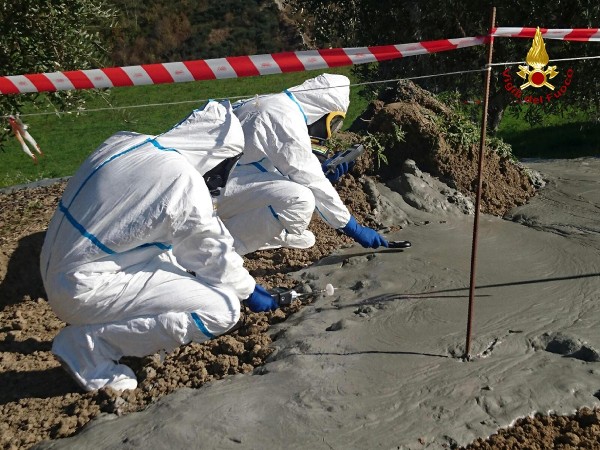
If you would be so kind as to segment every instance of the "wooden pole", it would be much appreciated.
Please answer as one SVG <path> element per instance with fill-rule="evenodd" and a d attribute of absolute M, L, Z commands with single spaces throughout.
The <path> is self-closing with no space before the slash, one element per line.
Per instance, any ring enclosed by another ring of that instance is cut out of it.
<path fill-rule="evenodd" d="M 491 69 L 493 50 L 493 38 L 492 33 L 495 26 L 496 7 L 492 7 L 491 22 L 489 34 L 489 41 L 485 80 L 485 89 L 483 105 L 480 143 L 479 152 L 479 160 L 475 209 L 475 213 L 473 229 L 471 261 L 470 281 L 468 313 L 466 343 L 464 356 L 467 360 L 471 357 L 470 353 L 472 329 L 475 283 L 477 248 L 480 209 L 484 160 L 484 155 L 487 125 L 488 110 L 491 75 Z"/>

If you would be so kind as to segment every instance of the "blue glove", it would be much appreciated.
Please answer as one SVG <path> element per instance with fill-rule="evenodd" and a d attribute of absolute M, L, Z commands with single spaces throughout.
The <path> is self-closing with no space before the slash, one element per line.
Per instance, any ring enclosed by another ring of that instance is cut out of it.
<path fill-rule="evenodd" d="M 347 225 L 340 230 L 366 248 L 377 248 L 380 246 L 388 247 L 389 245 L 386 239 L 385 239 L 374 230 L 368 227 L 361 226 L 352 215 Z"/>
<path fill-rule="evenodd" d="M 329 164 L 333 158 L 332 158 L 325 161 L 322 165 L 322 169 L 328 179 L 333 183 L 338 181 L 343 175 L 347 173 L 354 167 L 355 161 L 348 162 L 344 162 L 336 166 L 334 172 L 328 172 L 327 164 Z"/>
<path fill-rule="evenodd" d="M 274 310 L 278 308 L 278 304 L 268 291 L 262 286 L 258 284 L 256 284 L 254 292 L 248 297 L 245 302 L 252 312 L 261 312 L 270 311 Z"/>

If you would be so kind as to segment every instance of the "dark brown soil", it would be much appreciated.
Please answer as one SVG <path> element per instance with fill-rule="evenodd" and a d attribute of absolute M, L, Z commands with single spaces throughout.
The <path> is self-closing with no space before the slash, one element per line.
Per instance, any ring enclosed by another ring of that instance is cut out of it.
<path fill-rule="evenodd" d="M 65 186 L 65 181 L 48 186 L 21 190 L 0 196 L 0 443 L 1 449 L 27 449 L 43 439 L 58 439 L 75 434 L 89 421 L 103 412 L 123 414 L 143 409 L 149 404 L 183 386 L 195 388 L 213 380 L 237 373 L 247 373 L 262 364 L 271 351 L 268 331 L 271 324 L 283 321 L 303 306 L 298 303 L 272 313 L 251 314 L 245 310 L 240 326 L 229 334 L 203 344 L 189 344 L 169 354 L 162 364 L 157 354 L 146 358 L 128 358 L 126 362 L 137 373 L 139 385 L 136 390 L 119 394 L 109 389 L 84 394 L 62 369 L 50 351 L 53 338 L 64 325 L 48 306 L 39 273 L 39 255 L 46 228 Z M 454 149 L 439 136 L 429 122 L 432 115 L 451 113 L 425 94 L 412 92 L 419 102 L 393 100 L 392 104 L 381 101 L 373 104 L 371 125 L 386 129 L 386 120 L 398 121 L 407 132 L 406 142 L 418 142 L 421 150 L 410 155 L 422 169 L 455 184 L 464 193 L 472 196 L 477 162 L 471 149 Z M 486 440 L 481 439 L 466 447 L 470 449 L 548 449 L 600 448 L 600 411 L 582 410 L 573 417 L 538 416 L 520 421 Z M 316 215 L 310 227 L 317 237 L 316 246 L 307 250 L 283 249 L 259 252 L 245 258 L 247 267 L 259 282 L 271 288 L 294 286 L 294 281 L 287 274 L 309 265 L 350 241 L 329 228 Z M 499 215 L 533 195 L 533 187 L 521 170 L 507 159 L 488 154 L 487 159 L 485 192 L 482 210 Z M 378 227 L 371 215 L 372 209 L 360 179 L 367 174 L 374 176 L 372 157 L 364 156 L 352 174 L 343 178 L 337 186 L 341 196 L 357 218 L 367 225 Z M 407 149 L 395 152 L 382 178 L 397 176 Z M 414 137 L 418 131 L 423 139 Z"/>

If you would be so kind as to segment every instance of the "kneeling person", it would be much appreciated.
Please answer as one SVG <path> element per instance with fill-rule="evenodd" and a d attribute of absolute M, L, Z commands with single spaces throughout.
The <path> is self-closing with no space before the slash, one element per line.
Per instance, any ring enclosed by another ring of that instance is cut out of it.
<path fill-rule="evenodd" d="M 229 104 L 210 101 L 204 108 L 196 110 L 172 129 L 155 137 L 129 132 L 121 132 L 112 136 L 90 155 L 70 180 L 49 226 L 42 249 L 40 269 L 50 305 L 60 319 L 68 323 L 53 341 L 52 351 L 82 388 L 89 391 L 108 386 L 117 390 L 134 389 L 137 385 L 135 374 L 128 366 L 117 363 L 122 356 L 146 356 L 161 350 L 170 351 L 189 342 L 201 342 L 228 332 L 240 318 L 240 302 L 247 298 L 251 309 L 259 311 L 275 309 L 277 304 L 254 280 L 243 266 L 243 260 L 233 249 L 233 239 L 214 211 L 210 192 L 221 189 L 242 151 L 244 142 L 242 129 Z"/>
<path fill-rule="evenodd" d="M 315 237 L 308 227 L 316 210 L 329 226 L 346 234 L 365 247 L 376 248 L 388 245 L 387 241 L 373 229 L 360 225 L 344 204 L 332 183 L 349 168 L 348 164 L 336 169 L 335 173 L 329 174 L 313 151 L 311 137 L 326 141 L 341 124 L 349 105 L 350 82 L 344 75 L 324 74 L 279 93 L 260 96 L 234 104 L 234 112 L 241 122 L 245 138 L 244 152 L 223 194 L 217 200 L 217 211 L 235 240 L 235 250 L 242 255 L 261 249 L 282 247 L 297 248 L 308 248 L 315 244 Z"/>

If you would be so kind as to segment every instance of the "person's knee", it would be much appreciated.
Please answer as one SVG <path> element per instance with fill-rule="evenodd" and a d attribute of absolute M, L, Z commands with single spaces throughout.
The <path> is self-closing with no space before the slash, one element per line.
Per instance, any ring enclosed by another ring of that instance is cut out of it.
<path fill-rule="evenodd" d="M 211 329 L 210 333 L 216 336 L 227 333 L 230 330 L 238 323 L 241 317 L 241 304 L 237 296 L 231 295 L 226 307 L 223 307 L 218 315 L 212 316 L 206 319 L 211 322 Z"/>
<path fill-rule="evenodd" d="M 315 198 L 313 192 L 307 187 L 300 185 L 295 185 L 291 195 L 292 199 L 292 207 L 310 217 L 315 209 Z"/>
<path fill-rule="evenodd" d="M 234 327 L 240 319 L 241 315 L 241 306 L 237 297 L 231 297 L 229 302 L 224 303 L 218 308 L 213 308 L 209 311 L 204 310 L 200 310 L 189 313 L 192 323 L 191 325 L 194 330 L 192 340 L 195 342 L 200 342 L 211 339 L 226 333 Z"/>
<path fill-rule="evenodd" d="M 219 302 L 214 304 L 209 308 L 200 309 L 190 312 L 173 312 L 160 315 L 159 321 L 163 327 L 180 345 L 184 345 L 190 342 L 203 342 L 226 333 L 236 325 L 240 319 L 241 313 L 241 308 L 240 303 L 236 296 L 223 294 L 227 301 Z"/>
<path fill-rule="evenodd" d="M 308 226 L 312 218 L 313 213 L 315 209 L 315 199 L 314 195 L 310 189 L 304 186 L 298 184 L 294 184 L 290 187 L 288 196 L 285 200 L 284 204 L 278 206 L 279 211 L 276 210 L 279 219 L 284 225 L 286 230 L 291 233 L 301 234 Z"/>

